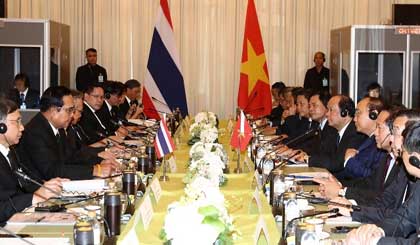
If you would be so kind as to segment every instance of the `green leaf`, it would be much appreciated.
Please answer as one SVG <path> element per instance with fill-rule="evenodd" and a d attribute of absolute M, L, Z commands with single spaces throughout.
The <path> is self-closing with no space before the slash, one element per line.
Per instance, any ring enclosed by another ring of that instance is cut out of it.
<path fill-rule="evenodd" d="M 224 223 L 217 218 L 209 216 L 207 216 L 207 218 L 206 216 L 202 222 L 202 224 L 206 224 L 210 225 L 216 229 L 219 234 L 225 230 L 225 226 Z"/>
<path fill-rule="evenodd" d="M 207 205 L 209 206 L 200 207 L 198 210 L 199 214 L 203 215 L 205 217 L 209 216 L 218 218 L 217 217 L 219 216 L 219 212 L 217 208 L 216 207 L 212 205 Z"/>

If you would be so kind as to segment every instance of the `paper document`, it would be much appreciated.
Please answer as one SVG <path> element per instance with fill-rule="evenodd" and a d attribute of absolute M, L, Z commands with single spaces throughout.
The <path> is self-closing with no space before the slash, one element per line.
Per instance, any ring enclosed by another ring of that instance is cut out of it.
<path fill-rule="evenodd" d="M 92 180 L 86 180 L 74 181 L 62 182 L 63 187 L 63 191 L 62 191 L 64 196 L 73 195 L 83 195 L 81 194 L 87 195 L 91 194 L 93 192 L 102 192 L 105 188 L 105 180 L 103 179 L 96 179 Z"/>
<path fill-rule="evenodd" d="M 39 224 L 42 225 L 73 225 L 75 222 L 77 217 L 73 214 L 67 213 L 58 213 L 38 212 L 32 213 L 17 213 L 12 216 L 7 222 L 8 225 L 28 224 L 35 225 Z"/>
<path fill-rule="evenodd" d="M 53 244 L 56 245 L 66 245 L 71 244 L 70 239 L 71 238 L 25 238 L 25 240 L 37 245 Z M 28 243 L 17 238 L 0 238 L 0 244 L 5 245 L 27 245 Z"/>

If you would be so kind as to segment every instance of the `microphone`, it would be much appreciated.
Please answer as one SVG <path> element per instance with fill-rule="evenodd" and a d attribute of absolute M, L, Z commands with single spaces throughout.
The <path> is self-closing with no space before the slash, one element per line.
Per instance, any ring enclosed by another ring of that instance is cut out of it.
<path fill-rule="evenodd" d="M 292 144 L 296 143 L 308 138 L 319 135 L 319 133 L 320 133 L 318 128 L 314 128 L 316 129 L 311 129 L 307 131 L 303 134 L 296 137 L 285 143 L 287 144 L 284 145 L 288 146 Z"/>
<path fill-rule="evenodd" d="M 139 154 L 140 152 L 127 146 L 126 144 L 122 143 L 119 142 L 111 138 L 107 138 L 104 134 L 100 132 L 96 132 L 96 133 L 98 136 L 106 138 L 106 139 L 109 145 L 109 141 L 110 141 L 116 144 L 126 146 L 124 147 L 126 148 L 122 149 L 125 153 L 131 153 L 133 152 Z M 130 149 L 130 152 L 129 151 Z"/>
<path fill-rule="evenodd" d="M 143 128 L 147 128 L 147 126 L 141 125 L 136 123 L 130 122 L 126 119 L 118 119 L 118 121 L 113 120 L 115 119 L 110 119 L 110 122 L 115 125 L 122 126 L 132 126 L 139 127 L 145 129 Z"/>
<path fill-rule="evenodd" d="M 316 204 L 329 204 L 333 205 L 347 208 L 352 209 L 355 211 L 361 211 L 361 207 L 357 205 L 348 204 L 344 204 L 332 201 L 326 199 L 313 196 L 309 196 L 302 194 L 298 194 L 299 197 L 303 198 L 308 199 L 309 202 Z"/>
<path fill-rule="evenodd" d="M 61 197 L 61 193 L 59 193 L 52 189 L 48 187 L 43 185 L 37 181 L 33 179 L 24 173 L 19 169 L 18 169 L 14 171 L 15 174 L 25 180 L 27 180 L 33 183 L 41 188 L 44 188 L 53 193 L 59 197 Z"/>
<path fill-rule="evenodd" d="M 136 136 L 140 137 L 143 135 L 139 135 L 143 132 L 139 132 L 131 130 L 130 130 L 125 126 L 123 122 L 119 120 L 120 121 L 116 121 L 112 119 L 110 119 L 110 122 L 114 125 L 120 127 L 121 127 L 126 130 L 129 132 L 127 133 L 134 134 L 135 132 Z M 146 131 L 146 135 L 148 134 Z"/>
<path fill-rule="evenodd" d="M 291 225 L 292 223 L 293 225 L 294 221 L 305 218 L 317 216 L 322 214 L 326 214 L 330 213 L 332 214 L 336 214 L 340 211 L 339 210 L 338 208 L 334 208 L 334 209 L 326 211 L 322 211 L 318 212 L 312 214 L 304 215 L 291 219 L 286 226 L 282 232 L 282 236 L 280 239 L 285 242 L 287 238 L 287 231 Z M 285 215 L 284 213 L 283 215 Z"/>

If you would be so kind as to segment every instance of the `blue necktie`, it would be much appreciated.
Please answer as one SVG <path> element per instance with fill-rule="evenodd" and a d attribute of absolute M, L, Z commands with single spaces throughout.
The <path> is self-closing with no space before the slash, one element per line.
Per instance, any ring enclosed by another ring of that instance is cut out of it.
<path fill-rule="evenodd" d="M 25 97 L 24 93 L 20 93 L 20 101 L 21 103 L 19 104 L 23 104 L 25 99 Z"/>

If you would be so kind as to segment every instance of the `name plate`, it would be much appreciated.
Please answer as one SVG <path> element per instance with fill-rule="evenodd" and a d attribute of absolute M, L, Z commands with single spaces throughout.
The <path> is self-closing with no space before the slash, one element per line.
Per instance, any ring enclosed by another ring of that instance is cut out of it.
<path fill-rule="evenodd" d="M 149 226 L 153 216 L 153 209 L 151 200 L 149 195 L 146 195 L 145 194 L 143 203 L 141 204 L 139 208 L 141 217 L 144 227 L 145 230 L 147 230 Z"/>
<path fill-rule="evenodd" d="M 254 175 L 255 180 L 257 184 L 257 187 L 260 191 L 262 188 L 262 184 L 261 180 L 260 175 L 257 170 L 255 170 Z"/>
<path fill-rule="evenodd" d="M 161 196 L 162 190 L 158 179 L 156 178 L 155 177 L 151 184 L 151 189 L 154 195 L 156 202 L 157 204 Z"/>
<path fill-rule="evenodd" d="M 264 236 L 267 242 L 267 244 L 270 244 L 270 242 L 268 230 L 267 225 L 263 217 L 261 216 L 260 216 L 256 226 L 256 229 L 254 235 L 254 244 L 258 244 L 258 241 L 261 233 Z"/>
<path fill-rule="evenodd" d="M 262 209 L 262 205 L 259 194 L 260 190 L 257 188 L 256 188 L 253 194 L 253 199 L 255 199 L 258 209 L 259 213 L 261 213 Z"/>

